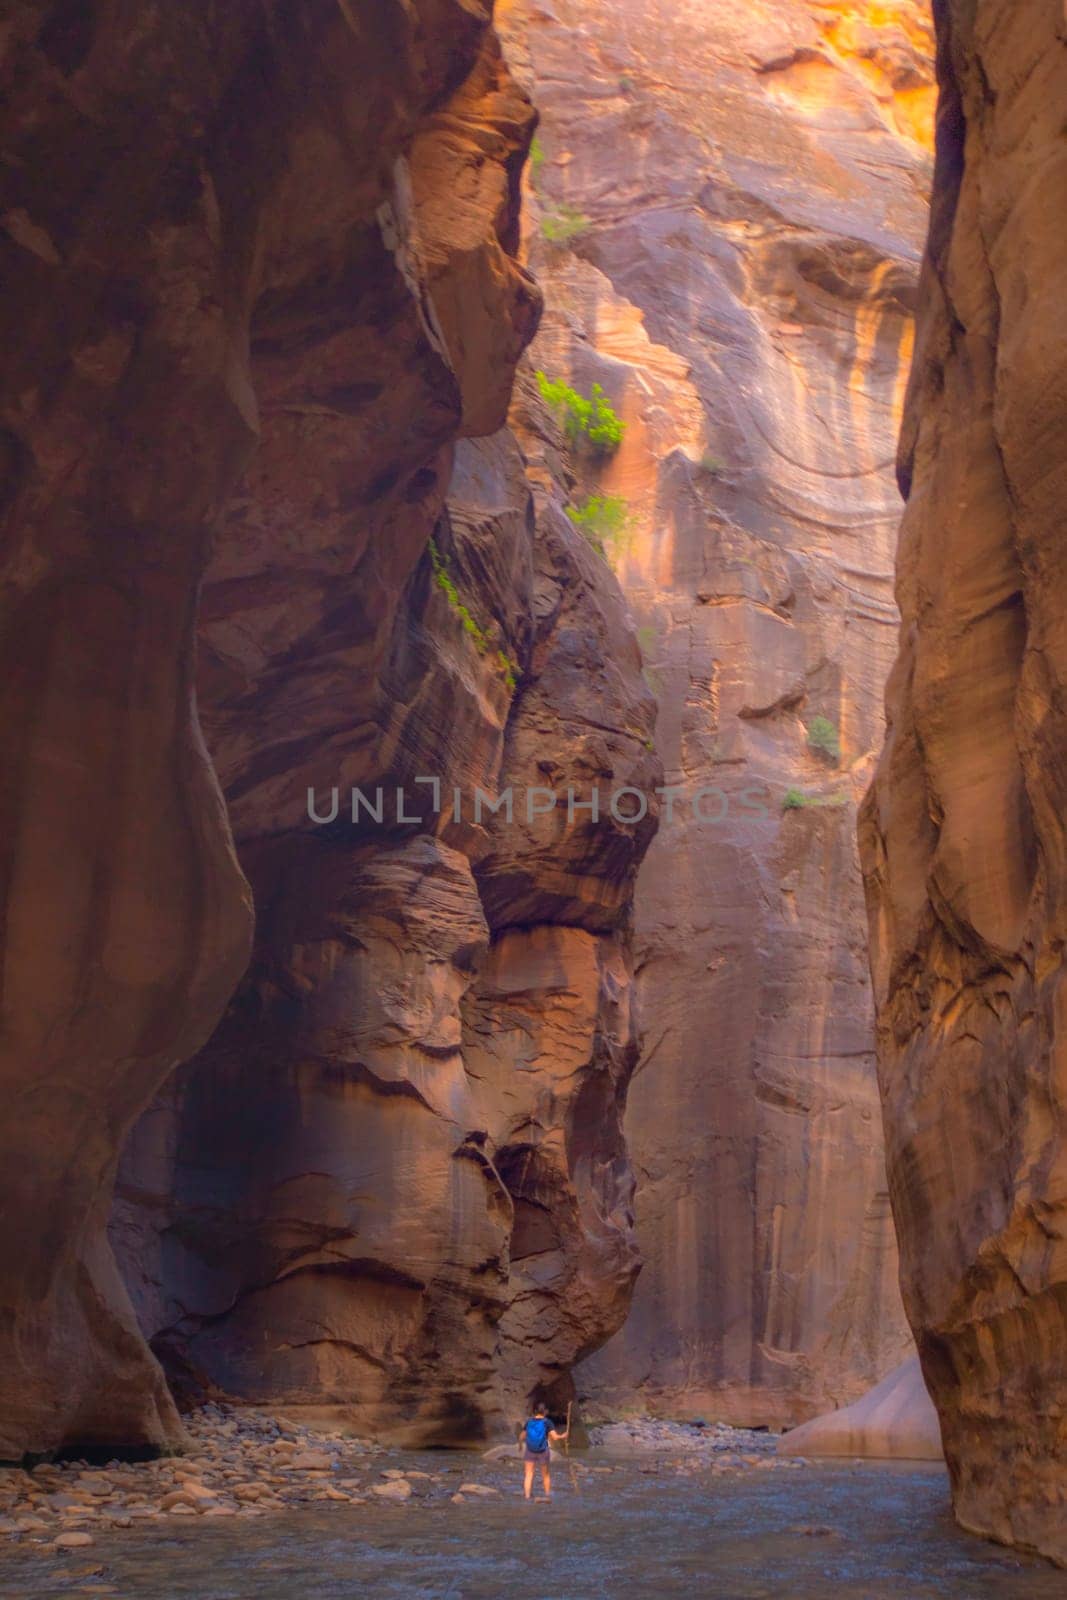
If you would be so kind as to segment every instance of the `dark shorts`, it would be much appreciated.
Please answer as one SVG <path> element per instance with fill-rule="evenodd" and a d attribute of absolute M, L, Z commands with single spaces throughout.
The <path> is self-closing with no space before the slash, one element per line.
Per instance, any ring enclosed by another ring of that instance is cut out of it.
<path fill-rule="evenodd" d="M 551 1458 L 551 1449 L 547 1446 L 539 1451 L 535 1451 L 524 1445 L 523 1454 L 523 1460 L 527 1462 L 539 1463 L 543 1466 L 547 1466 Z"/>

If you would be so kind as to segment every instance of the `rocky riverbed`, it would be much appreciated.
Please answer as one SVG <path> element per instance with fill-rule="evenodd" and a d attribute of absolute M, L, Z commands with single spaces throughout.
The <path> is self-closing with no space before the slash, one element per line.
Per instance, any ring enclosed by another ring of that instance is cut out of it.
<path fill-rule="evenodd" d="M 229 1410 L 211 1404 L 185 1419 L 192 1446 L 186 1454 L 147 1461 L 92 1464 L 84 1460 L 42 1463 L 30 1469 L 10 1469 L 0 1479 L 0 1536 L 71 1553 L 91 1547 L 102 1532 L 178 1518 L 209 1524 L 220 1518 L 257 1519 L 322 1503 L 462 1504 L 478 1497 L 491 1498 L 515 1489 L 516 1447 L 504 1443 L 481 1454 L 442 1453 L 419 1459 L 436 1464 L 436 1471 L 410 1466 L 410 1458 L 370 1442 L 281 1420 L 253 1410 Z M 646 1474 L 745 1473 L 758 1469 L 794 1470 L 805 1463 L 776 1457 L 774 1435 L 711 1425 L 644 1420 L 608 1424 L 591 1430 L 592 1458 L 557 1457 L 557 1470 L 573 1482 L 582 1476 L 635 1470 Z"/>
<path fill-rule="evenodd" d="M 679 1422 L 649 1418 L 639 1418 L 594 1426 L 588 1431 L 591 1445 L 612 1454 L 669 1457 L 665 1465 L 681 1470 L 709 1469 L 715 1471 L 741 1470 L 753 1467 L 806 1465 L 806 1461 L 798 1456 L 793 1462 L 778 1459 L 775 1453 L 778 1435 L 764 1429 L 744 1429 L 717 1422 Z"/>

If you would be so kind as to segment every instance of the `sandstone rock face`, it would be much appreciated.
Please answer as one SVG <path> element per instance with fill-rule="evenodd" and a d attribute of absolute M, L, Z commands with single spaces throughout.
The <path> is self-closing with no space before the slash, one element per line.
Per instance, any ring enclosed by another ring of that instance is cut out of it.
<path fill-rule="evenodd" d="M 23 4 L 5 19 L 0 74 L 5 163 L 0 208 L 5 362 L 0 387 L 0 457 L 3 471 L 4 1023 L 0 1078 L 5 1104 L 0 1147 L 0 1459 L 57 1446 L 71 1436 L 91 1442 L 175 1443 L 181 1430 L 160 1372 L 138 1333 L 103 1232 L 123 1133 L 177 1060 L 199 1047 L 214 1025 L 247 959 L 251 911 L 193 709 L 194 605 L 213 517 L 244 463 L 256 430 L 240 336 L 241 273 L 225 296 L 217 234 L 229 153 L 206 142 L 202 129 L 222 111 L 222 87 L 252 43 L 236 26 L 211 41 L 184 19 L 158 17 L 155 34 L 123 28 L 114 11 L 79 19 L 66 6 Z"/>
<path fill-rule="evenodd" d="M 780 1438 L 777 1451 L 783 1455 L 868 1457 L 878 1459 L 943 1460 L 938 1416 L 924 1384 L 919 1358 L 914 1354 L 854 1404 L 805 1423 Z"/>
<path fill-rule="evenodd" d="M 1061 291 L 1067 192 L 1062 110 L 1067 82 L 1060 7 L 949 0 L 938 8 L 941 94 L 933 211 L 922 287 L 918 346 L 899 461 L 908 506 L 901 535 L 898 591 L 905 631 L 888 693 L 889 735 L 865 814 L 862 843 L 871 919 L 888 1168 L 901 1254 L 905 1303 L 941 1426 L 958 1517 L 969 1528 L 1067 1561 L 1067 1087 L 1063 1024 L 1064 748 L 1062 681 L 1066 671 L 1062 514 L 1067 466 L 1067 362 Z"/>
<path fill-rule="evenodd" d="M 661 775 L 648 747 L 654 709 L 617 589 L 549 499 L 535 516 L 515 441 L 508 432 L 459 446 L 447 510 L 435 533 L 434 554 L 498 648 L 480 654 L 426 555 L 398 607 L 391 655 L 381 666 L 377 736 L 353 729 L 350 757 L 339 733 L 332 759 L 359 762 L 363 793 L 391 797 L 385 826 L 314 826 L 298 814 L 288 832 L 240 842 L 261 911 L 254 964 L 217 1036 L 144 1116 L 125 1154 L 112 1230 L 144 1326 L 173 1374 L 200 1389 L 335 1417 L 400 1443 L 468 1443 L 502 1430 L 535 1387 L 564 1401 L 572 1365 L 621 1325 L 636 1272 L 630 1171 L 621 1134 L 622 1103 L 636 1057 L 626 893 L 653 827 L 588 829 L 561 807 L 525 822 L 526 792 L 537 784 L 587 794 L 596 781 L 655 785 Z M 399 782 L 410 814 L 423 801 L 423 824 L 397 826 L 392 796 Z M 514 817 L 470 809 L 479 787 L 496 804 L 511 792 Z M 443 810 L 435 817 L 431 785 L 418 789 L 415 776 L 438 776 Z M 517 691 L 508 688 L 502 656 L 521 674 Z"/>
<path fill-rule="evenodd" d="M 896 638 L 891 566 L 900 507 L 891 466 L 910 353 L 933 97 L 930 31 L 918 2 L 883 6 L 654 0 L 511 0 L 501 15 L 509 57 L 543 113 L 531 200 L 531 263 L 546 289 L 547 311 L 531 356 L 536 367 L 588 394 L 598 381 L 627 426 L 620 449 L 607 459 L 573 458 L 575 506 L 592 495 L 624 501 L 629 529 L 608 548 L 636 622 L 660 711 L 656 744 L 675 795 L 638 878 L 638 987 L 648 1035 L 626 1113 L 644 1266 L 626 1328 L 581 1374 L 580 1391 L 608 1413 L 628 1406 L 754 1422 L 793 1422 L 858 1396 L 908 1353 L 883 1163 L 855 817 L 882 734 L 881 697 Z"/>
<path fill-rule="evenodd" d="M 176 1370 L 244 1396 L 353 1400 L 372 1424 L 424 1411 L 423 1435 L 482 1420 L 498 1403 L 491 1332 L 505 1309 L 515 1202 L 493 1159 L 496 1143 L 539 1155 L 520 1181 L 525 1203 L 559 1220 L 560 1246 L 540 1275 L 528 1249 L 523 1293 L 565 1281 L 581 1311 L 538 1339 L 518 1312 L 507 1337 L 515 1383 L 555 1379 L 616 1326 L 635 1267 L 619 1106 L 635 1053 L 628 986 L 628 884 L 651 830 L 599 844 L 565 823 L 519 846 L 472 820 L 320 827 L 306 815 L 307 787 L 395 786 L 427 772 L 467 790 L 525 769 L 534 737 L 523 716 L 567 719 L 563 773 L 648 767 L 652 705 L 611 584 L 592 584 L 569 526 L 538 533 L 516 446 L 502 433 L 517 357 L 537 325 L 540 295 L 517 261 L 519 181 L 534 115 L 508 75 L 482 0 L 349 0 L 344 6 L 235 8 L 87 9 L 25 0 L 3 32 L 5 364 L 0 441 L 5 525 L 6 991 L 0 1269 L 0 1458 L 71 1444 L 174 1444 L 181 1428 L 103 1233 L 120 1145 L 163 1079 L 207 1040 L 248 960 L 251 884 L 259 922 L 251 971 L 218 1033 L 135 1128 L 112 1232 L 141 1322 Z M 493 1096 L 468 1082 L 461 1047 L 464 1006 L 538 1009 L 570 1039 L 574 1070 L 558 1084 L 537 1055 Z M 532 999 L 520 1002 L 496 953 L 505 918 L 476 875 L 536 877 L 554 842 L 557 882 L 517 937 Z M 194 711 L 194 632 L 202 583 L 197 694 L 225 811 Z"/>

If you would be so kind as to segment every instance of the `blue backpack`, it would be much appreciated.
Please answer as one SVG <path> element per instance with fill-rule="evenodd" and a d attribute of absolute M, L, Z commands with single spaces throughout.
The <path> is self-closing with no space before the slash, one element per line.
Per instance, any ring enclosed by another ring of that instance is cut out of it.
<path fill-rule="evenodd" d="M 547 1418 L 538 1417 L 528 1419 L 525 1425 L 525 1438 L 527 1448 L 533 1452 L 542 1452 L 547 1448 L 549 1440 L 550 1422 Z"/>

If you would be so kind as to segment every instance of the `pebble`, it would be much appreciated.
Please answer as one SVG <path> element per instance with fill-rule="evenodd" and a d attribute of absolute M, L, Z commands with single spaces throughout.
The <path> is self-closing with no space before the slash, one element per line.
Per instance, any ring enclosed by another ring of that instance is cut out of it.
<path fill-rule="evenodd" d="M 380 1497 L 398 1500 L 407 1500 L 413 1493 L 411 1486 L 404 1478 L 392 1478 L 385 1482 L 373 1485 L 372 1492 Z"/>
<path fill-rule="evenodd" d="M 161 1511 L 168 1512 L 182 1510 L 197 1511 L 200 1507 L 197 1499 L 182 1489 L 164 1496 L 161 1502 Z"/>
<path fill-rule="evenodd" d="M 180 1478 L 181 1486 L 181 1492 L 194 1499 L 212 1500 L 216 1498 L 215 1491 L 209 1488 L 202 1483 L 194 1479 Z"/>
<path fill-rule="evenodd" d="M 62 1533 L 55 1538 L 53 1542 L 54 1547 L 58 1549 L 72 1549 L 92 1546 L 95 1542 L 93 1536 L 86 1532 L 71 1531 Z"/>

